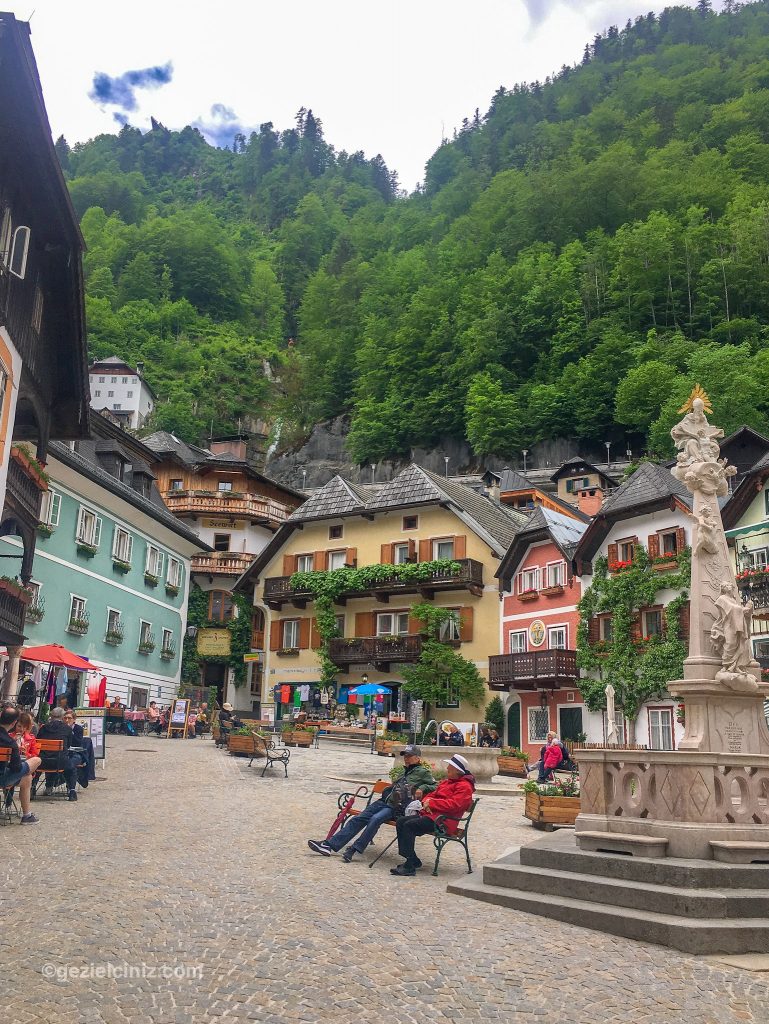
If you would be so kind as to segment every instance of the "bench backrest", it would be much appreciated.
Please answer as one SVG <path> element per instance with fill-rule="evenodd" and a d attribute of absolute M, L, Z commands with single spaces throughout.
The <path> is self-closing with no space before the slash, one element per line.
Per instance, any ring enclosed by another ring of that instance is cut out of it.
<path fill-rule="evenodd" d="M 392 783 L 387 780 L 378 780 L 374 785 L 372 791 L 372 798 L 375 798 L 379 796 L 383 793 L 385 789 L 389 787 Z"/>
<path fill-rule="evenodd" d="M 0 765 L 10 762 L 11 754 L 11 748 L 4 746 L 0 748 Z"/>

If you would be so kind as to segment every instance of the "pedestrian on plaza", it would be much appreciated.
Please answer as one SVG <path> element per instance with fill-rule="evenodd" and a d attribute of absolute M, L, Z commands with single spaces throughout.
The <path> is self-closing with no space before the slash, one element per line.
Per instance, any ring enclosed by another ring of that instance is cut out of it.
<path fill-rule="evenodd" d="M 42 760 L 37 756 L 24 757 L 15 738 L 9 733 L 17 727 L 19 713 L 16 708 L 6 707 L 0 713 L 0 748 L 10 748 L 11 752 L 3 782 L 4 787 L 18 786 L 22 812 L 21 825 L 36 824 L 39 820 L 31 811 L 31 786 L 34 773 L 40 766 Z"/>
<path fill-rule="evenodd" d="M 467 811 L 472 803 L 475 787 L 475 780 L 470 770 L 468 761 L 461 754 L 456 754 L 446 761 L 447 778 L 439 783 L 436 789 L 421 800 L 421 811 L 413 816 L 405 816 L 397 820 L 396 827 L 399 853 L 404 859 L 404 863 L 390 870 L 393 876 L 413 876 L 423 863 L 415 854 L 415 841 L 418 836 L 436 833 L 436 820 L 447 815 L 443 825 L 449 834 L 456 834 L 459 820 Z"/>
<path fill-rule="evenodd" d="M 351 862 L 356 853 L 362 854 L 382 825 L 403 815 L 408 804 L 415 799 L 420 800 L 435 789 L 436 783 L 429 768 L 421 762 L 422 753 L 420 747 L 409 744 L 399 753 L 404 760 L 404 772 L 392 785 L 384 790 L 379 800 L 373 801 L 359 814 L 350 816 L 346 824 L 334 835 L 326 840 L 308 840 L 309 849 L 328 857 L 346 846 L 342 859 L 347 863 Z M 356 842 L 350 842 L 357 836 Z"/>
<path fill-rule="evenodd" d="M 50 720 L 41 727 L 38 733 L 37 740 L 59 740 L 63 741 L 63 762 L 64 766 L 61 770 L 66 782 L 69 801 L 76 801 L 77 768 L 82 764 L 81 753 L 69 751 L 73 743 L 72 729 L 64 722 L 65 711 L 59 707 L 52 709 Z M 47 754 L 44 750 L 42 757 L 43 767 L 53 768 L 62 763 L 57 752 Z M 49 783 L 46 777 L 46 790 L 53 789 L 53 780 Z"/>

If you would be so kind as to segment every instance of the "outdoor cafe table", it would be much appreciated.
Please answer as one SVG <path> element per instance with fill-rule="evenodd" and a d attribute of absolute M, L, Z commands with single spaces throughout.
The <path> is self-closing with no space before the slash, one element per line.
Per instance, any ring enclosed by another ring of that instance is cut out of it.
<path fill-rule="evenodd" d="M 146 711 L 142 710 L 132 711 L 126 710 L 124 713 L 124 720 L 131 722 L 137 725 L 141 722 L 142 728 L 141 732 L 145 731 L 146 715 Z"/>

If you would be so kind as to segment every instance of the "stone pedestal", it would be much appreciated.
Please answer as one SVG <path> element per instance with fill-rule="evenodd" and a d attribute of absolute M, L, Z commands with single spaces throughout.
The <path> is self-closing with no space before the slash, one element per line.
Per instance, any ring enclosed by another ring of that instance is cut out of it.
<path fill-rule="evenodd" d="M 724 691 L 723 685 L 715 680 L 692 680 L 684 679 L 669 683 L 669 692 L 685 705 L 685 734 L 678 747 L 682 751 L 723 752 L 727 754 L 753 754 L 769 756 L 769 732 L 764 711 L 764 701 L 769 699 L 769 683 L 760 683 L 755 691 L 744 693 Z"/>

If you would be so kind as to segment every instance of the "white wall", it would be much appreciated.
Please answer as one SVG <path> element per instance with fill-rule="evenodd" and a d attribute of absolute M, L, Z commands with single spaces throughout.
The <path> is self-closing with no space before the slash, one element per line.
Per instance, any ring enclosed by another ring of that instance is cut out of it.
<path fill-rule="evenodd" d="M 143 425 L 154 406 L 153 398 L 146 384 L 136 375 L 122 373 L 94 372 L 89 374 L 92 407 L 99 410 L 106 408 L 123 412 L 130 410 L 133 414 L 128 421 L 129 428 L 136 429 Z"/>

